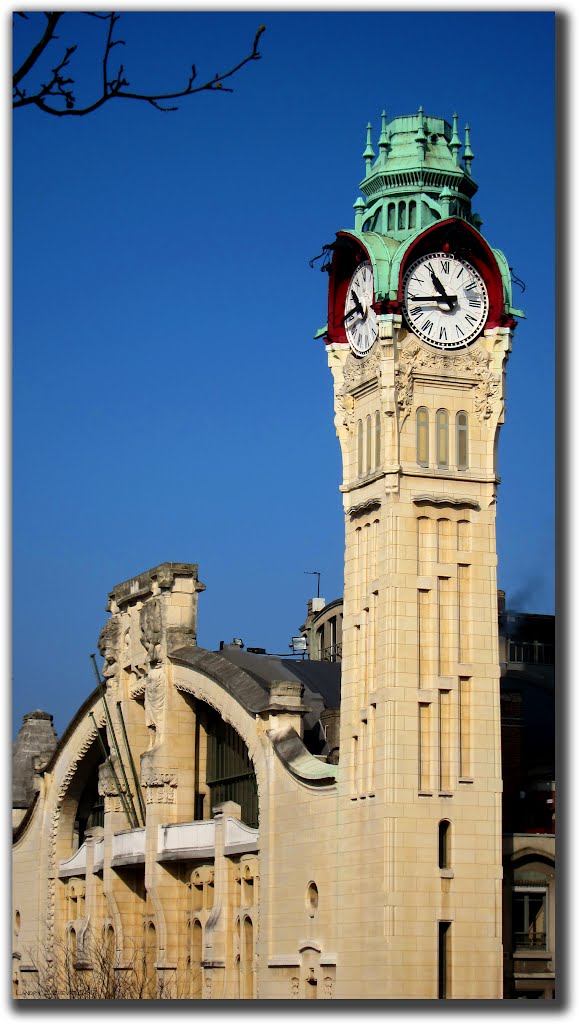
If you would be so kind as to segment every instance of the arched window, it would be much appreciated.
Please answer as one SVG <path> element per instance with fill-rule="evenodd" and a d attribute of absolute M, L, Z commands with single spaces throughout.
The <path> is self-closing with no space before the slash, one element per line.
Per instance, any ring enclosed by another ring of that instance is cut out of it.
<path fill-rule="evenodd" d="M 416 202 L 412 200 L 409 204 L 409 215 L 408 226 L 410 230 L 416 227 Z"/>
<path fill-rule="evenodd" d="M 398 230 L 404 230 L 406 226 L 406 202 L 400 202 L 398 208 Z"/>
<path fill-rule="evenodd" d="M 468 453 L 468 417 L 466 412 L 460 410 L 456 417 L 456 451 L 457 469 L 464 470 L 468 469 L 469 462 Z"/>
<path fill-rule="evenodd" d="M 417 408 L 416 419 L 416 455 L 417 463 L 423 467 L 427 467 L 429 463 L 429 419 L 428 410 L 424 407 Z"/>
<path fill-rule="evenodd" d="M 395 203 L 388 203 L 387 222 L 387 229 L 390 233 L 390 231 L 394 231 L 395 227 Z"/>
<path fill-rule="evenodd" d="M 357 464 L 358 476 L 363 475 L 363 424 L 360 418 L 357 425 Z"/>
<path fill-rule="evenodd" d="M 370 472 L 372 468 L 372 424 L 371 417 L 369 414 L 366 419 L 366 472 Z"/>
<path fill-rule="evenodd" d="M 448 412 L 444 409 L 439 409 L 436 414 L 436 455 L 438 468 L 447 469 L 449 465 L 448 437 L 449 417 Z"/>
<path fill-rule="evenodd" d="M 381 457 L 381 415 L 379 409 L 375 414 L 375 450 L 374 455 L 376 468 L 380 467 Z"/>
<path fill-rule="evenodd" d="M 438 827 L 438 865 L 440 869 L 448 869 L 450 866 L 450 822 L 447 820 L 440 820 Z"/>

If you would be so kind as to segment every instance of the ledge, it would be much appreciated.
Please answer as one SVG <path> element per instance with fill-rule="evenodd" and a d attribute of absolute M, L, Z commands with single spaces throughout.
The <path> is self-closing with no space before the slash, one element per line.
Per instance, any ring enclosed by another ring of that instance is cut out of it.
<path fill-rule="evenodd" d="M 339 774 L 339 766 L 320 761 L 308 751 L 294 728 L 290 727 L 286 730 L 282 731 L 269 730 L 267 734 L 279 759 L 287 770 L 299 781 L 317 787 L 332 786 L 336 784 Z"/>
<path fill-rule="evenodd" d="M 476 511 L 480 511 L 480 503 L 474 499 L 467 497 L 453 497 L 449 495 L 431 494 L 416 495 L 412 500 L 415 505 L 422 505 L 426 504 L 438 507 L 470 508 Z"/>

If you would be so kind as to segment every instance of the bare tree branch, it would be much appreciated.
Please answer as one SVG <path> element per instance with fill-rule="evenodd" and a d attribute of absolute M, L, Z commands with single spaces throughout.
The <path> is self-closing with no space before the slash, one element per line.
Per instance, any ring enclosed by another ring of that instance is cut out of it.
<path fill-rule="evenodd" d="M 62 71 L 69 66 L 71 56 L 77 49 L 76 45 L 67 48 L 63 58 L 51 71 L 51 79 L 30 95 L 19 85 L 34 66 L 52 39 L 57 38 L 54 34 L 54 29 L 59 19 L 64 15 L 60 13 L 46 13 L 48 23 L 44 34 L 13 77 L 13 108 L 19 108 L 33 105 L 44 112 L 57 116 L 84 116 L 96 110 L 112 99 L 121 98 L 145 102 L 164 112 L 177 110 L 178 106 L 164 106 L 166 101 L 178 99 L 203 91 L 217 91 L 232 92 L 232 88 L 222 85 L 248 63 L 260 59 L 259 40 L 265 29 L 264 24 L 259 27 L 255 36 L 251 52 L 226 72 L 216 74 L 199 85 L 195 85 L 198 71 L 193 63 L 187 86 L 175 92 L 152 94 L 128 91 L 130 83 L 125 77 L 123 64 L 110 79 L 108 65 L 111 50 L 118 45 L 125 45 L 125 40 L 113 40 L 113 33 L 120 16 L 114 12 L 103 14 L 88 12 L 93 17 L 109 22 L 106 42 L 102 60 L 102 93 L 92 102 L 82 107 L 76 107 L 76 98 L 72 88 L 66 88 L 75 84 L 74 79 L 63 77 Z M 64 108 L 51 104 L 52 99 L 64 99 Z"/>
<path fill-rule="evenodd" d="M 54 29 L 59 20 L 62 16 L 62 13 L 53 13 L 45 13 L 48 21 L 45 31 L 42 37 L 39 41 L 33 48 L 28 56 L 13 77 L 13 86 L 18 85 L 21 80 L 32 68 L 36 63 L 50 41 L 55 38 Z"/>

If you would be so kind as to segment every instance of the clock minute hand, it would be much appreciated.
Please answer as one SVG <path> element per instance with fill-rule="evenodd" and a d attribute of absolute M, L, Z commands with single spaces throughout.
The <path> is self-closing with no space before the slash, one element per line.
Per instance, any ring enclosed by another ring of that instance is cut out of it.
<path fill-rule="evenodd" d="M 457 299 L 457 296 L 446 295 L 446 293 L 443 295 L 440 294 L 431 296 L 417 295 L 409 295 L 408 298 L 414 301 L 434 301 L 439 302 L 443 301 L 449 303 L 455 303 Z"/>
<path fill-rule="evenodd" d="M 452 309 L 456 301 L 456 297 L 449 297 L 446 292 L 441 282 L 432 269 L 430 269 L 430 273 L 433 284 L 436 289 L 444 300 L 448 305 L 450 310 Z"/>
<path fill-rule="evenodd" d="M 355 303 L 354 307 L 344 314 L 343 321 L 344 323 L 353 315 L 358 312 L 363 315 L 363 308 L 355 292 L 352 290 L 352 295 Z"/>

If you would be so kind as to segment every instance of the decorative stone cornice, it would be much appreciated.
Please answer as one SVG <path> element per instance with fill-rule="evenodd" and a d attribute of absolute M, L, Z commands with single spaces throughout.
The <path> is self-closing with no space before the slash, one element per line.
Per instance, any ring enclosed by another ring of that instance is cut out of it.
<path fill-rule="evenodd" d="M 165 562 L 114 587 L 109 593 L 109 598 L 106 611 L 113 611 L 121 610 L 130 603 L 157 593 L 164 589 L 171 589 L 177 576 L 194 580 L 196 592 L 201 592 L 205 590 L 205 585 L 198 580 L 198 564 L 191 563 Z"/>
<path fill-rule="evenodd" d="M 447 495 L 422 494 L 414 497 L 412 500 L 415 505 L 430 505 L 438 507 L 471 508 L 480 512 L 480 504 L 474 499 L 467 497 L 454 497 Z"/>
<path fill-rule="evenodd" d="M 366 501 L 350 507 L 346 510 L 346 514 L 350 515 L 351 518 L 356 518 L 377 509 L 381 507 L 381 501 L 377 498 L 371 498 Z"/>

